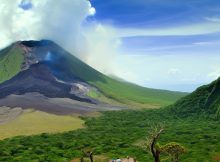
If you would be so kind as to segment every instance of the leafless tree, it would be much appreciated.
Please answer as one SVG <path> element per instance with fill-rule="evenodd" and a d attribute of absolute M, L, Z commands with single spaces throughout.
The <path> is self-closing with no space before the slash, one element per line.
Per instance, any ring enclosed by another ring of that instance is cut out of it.
<path fill-rule="evenodd" d="M 94 162 L 93 159 L 93 151 L 89 150 L 82 150 L 82 151 L 84 155 L 84 156 L 89 157 L 90 161 L 90 162 Z"/>
<path fill-rule="evenodd" d="M 147 138 L 147 145 L 148 151 L 149 149 L 152 155 L 153 155 L 154 161 L 155 162 L 160 162 L 160 154 L 161 152 L 160 147 L 157 141 L 158 141 L 159 138 L 161 134 L 164 130 L 164 127 L 160 125 L 159 126 L 155 126 L 148 132 L 149 134 Z"/>
<path fill-rule="evenodd" d="M 161 134 L 164 132 L 164 126 L 162 125 L 157 125 L 153 127 L 152 128 L 148 133 L 150 134 L 147 137 L 147 147 L 148 149 L 151 153 L 154 159 L 154 162 L 160 162 L 160 157 L 161 153 L 168 154 L 170 157 L 172 162 L 179 162 L 180 158 L 181 155 L 186 152 L 185 148 L 181 145 L 179 143 L 171 142 L 163 146 L 160 146 L 158 142 L 159 139 Z"/>

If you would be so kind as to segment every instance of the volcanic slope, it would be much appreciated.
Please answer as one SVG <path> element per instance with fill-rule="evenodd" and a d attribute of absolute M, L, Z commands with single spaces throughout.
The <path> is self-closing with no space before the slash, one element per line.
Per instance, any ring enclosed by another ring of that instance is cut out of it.
<path fill-rule="evenodd" d="M 28 93 L 37 92 L 49 98 L 68 98 L 87 103 L 97 104 L 101 94 L 112 100 L 129 105 L 147 107 L 158 107 L 167 105 L 173 103 L 177 100 L 186 95 L 186 93 L 175 92 L 162 90 L 151 89 L 138 86 L 134 84 L 113 79 L 97 71 L 63 49 L 53 42 L 48 40 L 43 40 L 41 41 L 25 41 L 17 42 L 8 47 L 0 52 L 0 92 L 1 90 L 0 98 L 6 98 L 11 95 L 24 95 Z"/>

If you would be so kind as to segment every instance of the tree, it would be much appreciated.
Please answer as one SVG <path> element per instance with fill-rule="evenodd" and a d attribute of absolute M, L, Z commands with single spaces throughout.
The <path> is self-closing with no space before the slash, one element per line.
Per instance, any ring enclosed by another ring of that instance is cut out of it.
<path fill-rule="evenodd" d="M 180 156 L 186 152 L 185 148 L 178 143 L 172 142 L 170 143 L 169 143 L 165 145 L 162 147 L 161 148 L 161 152 L 166 153 L 171 157 L 172 162 L 179 162 L 180 158 Z"/>
<path fill-rule="evenodd" d="M 157 126 L 153 128 L 149 133 L 149 135 L 147 139 L 147 143 L 148 151 L 149 149 L 152 154 L 154 159 L 154 162 L 160 162 L 160 154 L 161 152 L 159 144 L 158 145 L 157 141 L 159 138 L 161 134 L 164 130 L 163 127 L 159 127 Z"/>
<path fill-rule="evenodd" d="M 84 156 L 89 157 L 90 161 L 91 162 L 93 162 L 93 151 L 89 150 L 82 150 L 82 153 L 83 151 Z"/>
<path fill-rule="evenodd" d="M 171 158 L 172 162 L 178 162 L 180 160 L 180 156 L 184 153 L 186 152 L 185 148 L 179 144 L 174 142 L 169 143 L 163 146 L 160 146 L 158 142 L 159 139 L 161 134 L 164 132 L 164 127 L 161 125 L 157 125 L 159 126 L 155 126 L 148 132 L 149 134 L 147 138 L 147 147 L 148 149 L 151 153 L 154 159 L 154 162 L 160 162 L 160 157 L 161 153 L 163 153 L 168 154 Z"/>

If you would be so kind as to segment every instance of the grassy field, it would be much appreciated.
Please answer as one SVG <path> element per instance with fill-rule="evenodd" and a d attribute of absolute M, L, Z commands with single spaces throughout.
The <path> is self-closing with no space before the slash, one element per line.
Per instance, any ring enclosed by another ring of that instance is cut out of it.
<path fill-rule="evenodd" d="M 6 140 L 0 141 L 0 161 L 46 161 L 50 162 L 59 161 L 61 162 L 68 161 L 82 157 L 81 149 L 93 149 L 95 155 L 104 155 L 110 158 L 120 157 L 121 158 L 129 156 L 132 157 L 136 157 L 139 162 L 152 161 L 152 155 L 138 145 L 141 141 L 145 141 L 147 133 L 150 128 L 153 124 L 163 122 L 165 126 L 165 131 L 161 136 L 159 142 L 161 146 L 169 142 L 177 142 L 183 145 L 187 151 L 181 158 L 181 162 L 212 162 L 214 157 L 220 155 L 220 122 L 210 119 L 205 119 L 198 117 L 179 118 L 162 109 L 157 110 L 127 111 L 106 112 L 98 118 L 84 117 L 87 127 L 88 128 L 64 133 L 49 135 L 51 134 L 44 134 L 35 136 L 23 137 L 19 137 Z M 166 162 L 170 162 L 169 158 L 166 154 L 162 154 L 162 159 L 167 159 Z"/>
<path fill-rule="evenodd" d="M 31 135 L 45 133 L 55 133 L 62 132 L 83 128 L 84 122 L 84 121 L 77 117 L 67 116 L 59 116 L 46 113 L 38 111 L 28 110 L 27 110 L 23 112 L 24 113 L 14 120 L 5 124 L 0 124 L 0 139 L 3 139 L 15 136 L 26 135 Z"/>

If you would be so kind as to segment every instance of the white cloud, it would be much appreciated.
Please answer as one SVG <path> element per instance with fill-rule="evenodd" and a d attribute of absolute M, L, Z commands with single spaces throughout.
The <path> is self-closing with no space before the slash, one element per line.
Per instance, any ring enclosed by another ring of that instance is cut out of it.
<path fill-rule="evenodd" d="M 218 69 L 215 67 L 219 67 L 220 57 L 214 54 L 212 55 L 203 55 L 197 56 L 199 55 L 188 54 L 186 58 L 185 53 L 178 53 L 178 55 L 174 54 L 166 55 L 135 55 L 129 54 L 129 50 L 127 55 L 122 55 L 117 57 L 118 63 L 114 66 L 118 68 L 117 74 L 126 79 L 132 82 L 134 82 L 147 87 L 166 89 L 175 90 L 185 91 L 189 91 L 193 90 L 199 86 L 209 83 L 215 79 L 220 76 L 220 68 Z"/>
<path fill-rule="evenodd" d="M 209 41 L 205 42 L 206 41 L 202 42 L 196 42 L 192 44 L 201 46 L 208 45 L 216 45 L 220 44 L 220 42 L 218 41 L 213 41 L 207 42 Z"/>
<path fill-rule="evenodd" d="M 176 35 L 180 36 L 191 35 L 208 34 L 218 32 L 220 32 L 220 22 L 209 22 L 207 23 L 203 23 L 188 25 L 183 26 L 179 26 L 163 28 L 157 28 L 153 29 L 149 28 L 144 29 L 134 28 L 128 28 L 118 29 L 118 34 L 120 37 L 124 37 L 143 36 L 167 36 Z"/>
<path fill-rule="evenodd" d="M 119 54 L 119 49 L 121 42 L 119 38 L 118 39 L 117 34 L 114 29 L 107 26 L 104 26 L 100 24 L 93 24 L 93 25 L 83 29 L 87 45 L 86 58 L 82 58 L 90 65 L 98 70 L 103 72 L 107 74 L 114 74 L 114 72 L 118 70 L 115 68 L 114 64 L 116 56 Z"/>
<path fill-rule="evenodd" d="M 206 20 L 212 22 L 220 22 L 220 17 L 205 17 Z"/>
<path fill-rule="evenodd" d="M 214 80 L 220 77 L 220 67 L 216 67 L 215 69 L 208 74 L 208 78 L 209 77 L 213 80 Z"/>
<path fill-rule="evenodd" d="M 93 15 L 95 14 L 95 10 L 91 5 L 89 1 L 80 0 L 76 0 L 72 1 L 66 0 L 59 1 L 49 0 L 40 1 L 36 0 L 23 1 L 19 0 L 1 0 L 0 7 L 0 37 L 1 41 L 0 48 L 1 48 L 15 41 L 21 40 L 36 39 L 36 40 L 43 39 L 49 39 L 54 41 L 60 44 L 69 50 L 78 50 L 80 45 L 83 41 L 81 30 L 81 25 L 87 16 Z M 31 2 L 32 6 L 29 10 L 25 10 L 18 6 L 21 6 L 21 2 L 25 4 L 25 5 Z M 2 39 L 4 40 L 2 43 Z"/>
<path fill-rule="evenodd" d="M 49 0 L 40 1 L 38 0 L 1 0 L 0 7 L 0 41 L 1 39 L 0 49 L 18 40 L 35 40 L 48 39 L 54 41 L 84 61 L 100 71 L 108 73 L 112 70 L 111 64 L 118 47 L 120 40 L 115 38 L 114 30 L 98 24 L 90 24 L 85 28 L 81 27 L 85 22 L 87 17 L 95 15 L 96 11 L 95 9 L 88 0 L 59 0 L 61 1 Z"/>
<path fill-rule="evenodd" d="M 96 9 L 93 7 L 92 6 L 90 2 L 89 5 L 89 14 L 90 16 L 94 16 L 96 13 Z"/>
<path fill-rule="evenodd" d="M 173 76 L 174 75 L 179 75 L 180 73 L 180 69 L 176 68 L 171 68 L 168 70 L 168 74 Z"/>
<path fill-rule="evenodd" d="M 208 34 L 220 31 L 220 23 L 218 19 L 208 18 L 209 22 L 205 23 L 157 29 L 120 28 L 116 28 L 110 25 L 109 26 L 97 23 L 89 24 L 85 27 L 80 26 L 85 21 L 86 17 L 94 15 L 96 11 L 87 0 L 64 0 L 60 1 L 48 0 L 41 1 L 37 0 L 25 0 L 26 3 L 32 2 L 31 9 L 24 10 L 18 6 L 22 0 L 1 0 L 0 7 L 0 49 L 15 41 L 33 39 L 50 39 L 56 42 L 79 57 L 86 62 L 98 70 L 109 74 L 112 73 L 125 79 L 148 87 L 163 88 L 167 85 L 186 84 L 193 84 L 208 83 L 220 74 L 220 70 L 212 69 L 203 65 L 219 65 L 220 58 L 217 54 L 212 56 L 208 55 L 200 57 L 193 53 L 187 54 L 179 52 L 174 55 L 158 56 L 141 55 L 134 53 L 128 55 L 121 53 L 120 48 L 121 42 L 120 37 L 139 36 L 155 36 L 178 35 L 187 35 Z M 203 46 L 210 43 L 202 41 L 189 46 L 199 45 Z M 178 47 L 169 46 L 167 50 Z M 147 51 L 159 50 L 151 48 Z M 186 44 L 184 47 L 189 47 Z M 166 50 L 164 48 L 160 50 Z"/>

